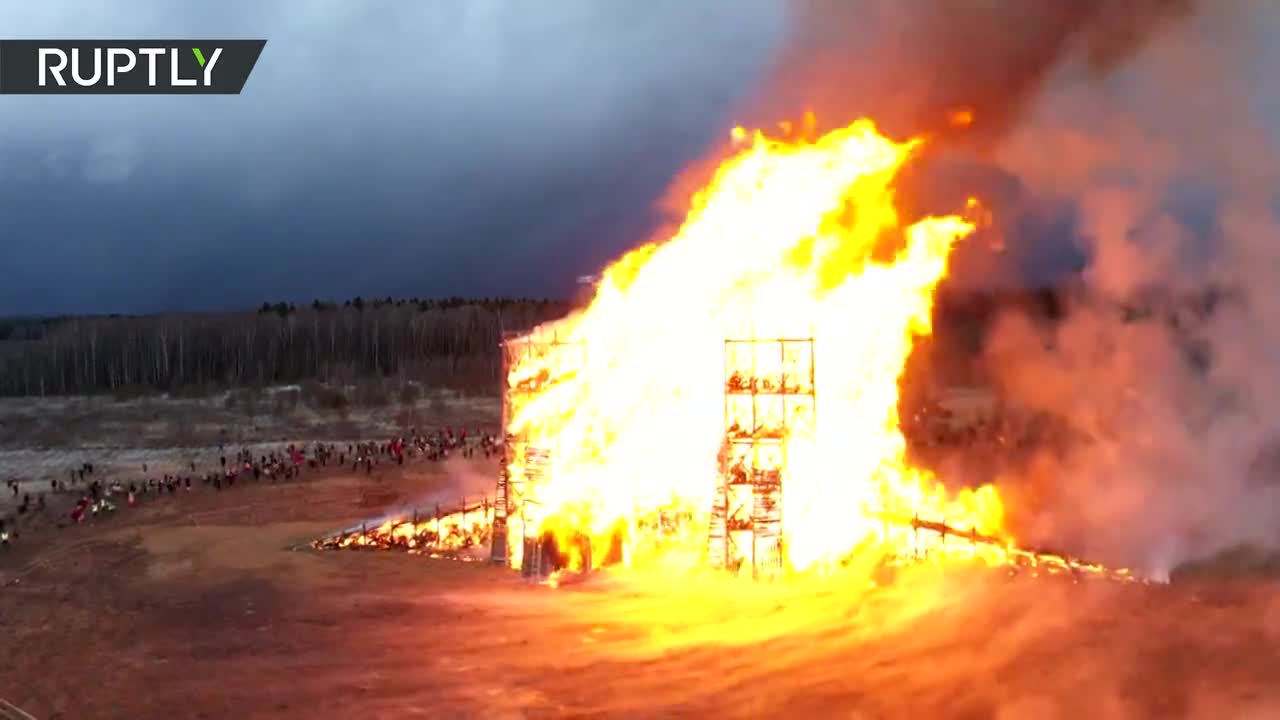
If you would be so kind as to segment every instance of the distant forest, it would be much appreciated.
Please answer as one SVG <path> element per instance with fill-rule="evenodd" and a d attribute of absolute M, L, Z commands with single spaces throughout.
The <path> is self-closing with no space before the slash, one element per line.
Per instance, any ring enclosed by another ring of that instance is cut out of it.
<path fill-rule="evenodd" d="M 170 393 L 197 394 L 232 388 L 250 388 L 315 381 L 330 384 L 354 384 L 368 379 L 389 378 L 472 392 L 497 393 L 501 370 L 500 344 L 503 331 L 522 331 L 571 312 L 573 302 L 536 299 L 356 299 L 338 303 L 316 301 L 308 305 L 265 303 L 255 312 L 142 316 L 106 316 L 0 320 L 0 396 Z M 997 314 L 1013 309 L 1052 323 L 1062 317 L 1071 301 L 1069 288 L 980 292 L 940 292 L 934 309 L 934 335 L 919 360 L 929 366 L 928 374 L 944 384 L 983 384 L 980 356 L 986 332 Z M 1178 299 L 1156 295 L 1116 309 L 1133 322 L 1155 315 L 1175 326 L 1192 327 L 1232 294 L 1214 289 Z"/>
<path fill-rule="evenodd" d="M 318 300 L 308 305 L 264 303 L 256 312 L 141 316 L 103 316 L 0 320 L 0 396 L 25 396 L 163 392 L 195 393 L 233 387 L 258 387 L 305 381 L 350 382 L 369 377 L 391 377 L 462 389 L 496 389 L 501 367 L 500 341 L 504 330 L 522 330 L 569 313 L 569 302 L 535 299 L 366 299 L 357 297 L 338 304 Z"/>

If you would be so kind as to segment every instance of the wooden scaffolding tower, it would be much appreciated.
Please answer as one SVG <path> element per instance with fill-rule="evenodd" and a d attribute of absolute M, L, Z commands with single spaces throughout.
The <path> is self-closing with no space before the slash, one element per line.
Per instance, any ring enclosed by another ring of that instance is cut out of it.
<path fill-rule="evenodd" d="M 554 329 L 544 331 L 536 329 L 528 333 L 504 333 L 502 374 L 503 382 L 502 424 L 504 436 L 503 452 L 495 496 L 495 508 L 490 557 L 493 562 L 520 568 L 525 575 L 543 576 L 550 559 L 543 555 L 541 539 L 525 532 L 525 528 L 538 527 L 542 519 L 538 513 L 537 488 L 548 478 L 552 460 L 549 449 L 532 446 L 526 433 L 511 433 L 513 418 L 527 402 L 568 373 L 574 372 L 585 364 L 585 343 L 561 338 Z M 515 369 L 528 370 L 519 377 L 512 375 Z"/>
<path fill-rule="evenodd" d="M 724 410 L 725 436 L 720 459 L 720 472 L 710 520 L 708 558 L 710 564 L 744 575 L 748 568 L 755 579 L 772 579 L 782 574 L 785 562 L 782 529 L 782 508 L 788 445 L 796 440 L 813 438 L 816 428 L 816 402 L 813 337 L 802 338 L 736 339 L 725 340 Z"/>

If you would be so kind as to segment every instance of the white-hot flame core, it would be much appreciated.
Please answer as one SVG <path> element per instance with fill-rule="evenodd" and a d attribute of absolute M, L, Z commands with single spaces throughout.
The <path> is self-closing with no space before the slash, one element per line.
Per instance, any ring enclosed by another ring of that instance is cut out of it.
<path fill-rule="evenodd" d="M 586 533 L 603 545 L 612 529 L 664 506 L 687 507 L 706 514 L 716 485 L 717 454 L 724 439 L 725 338 L 814 337 L 816 425 L 810 437 L 790 437 L 783 489 L 783 532 L 788 563 L 797 570 L 841 558 L 866 541 L 908 542 L 885 533 L 879 512 L 944 520 L 954 527 L 999 534 L 1003 512 L 993 487 L 950 495 L 931 475 L 908 466 L 897 416 L 898 384 L 916 335 L 929 333 L 933 290 L 946 273 L 949 250 L 974 227 L 959 216 L 928 218 L 900 228 L 891 182 L 918 142 L 896 143 L 881 136 L 870 122 L 862 121 L 813 140 L 778 140 L 736 131 L 742 151 L 725 162 L 694 201 L 684 224 L 671 239 L 630 253 L 605 271 L 592 304 L 578 314 L 533 332 L 583 343 L 580 353 L 529 359 L 511 369 L 511 382 L 545 373 L 550 380 L 514 406 L 509 430 L 551 453 L 551 473 L 537 491 L 541 529 Z"/>

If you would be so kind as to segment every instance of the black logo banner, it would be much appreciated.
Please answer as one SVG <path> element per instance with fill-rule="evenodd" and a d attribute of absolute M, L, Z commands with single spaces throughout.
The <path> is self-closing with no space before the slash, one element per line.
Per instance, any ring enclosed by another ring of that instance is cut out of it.
<path fill-rule="evenodd" d="M 0 94 L 240 94 L 266 44 L 266 40 L 0 40 Z"/>

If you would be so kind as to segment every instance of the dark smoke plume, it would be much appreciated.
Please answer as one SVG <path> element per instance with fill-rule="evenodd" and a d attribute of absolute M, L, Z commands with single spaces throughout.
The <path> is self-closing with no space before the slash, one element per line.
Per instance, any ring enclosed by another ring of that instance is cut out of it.
<path fill-rule="evenodd" d="M 929 152 L 918 158 L 899 184 L 899 208 L 906 218 L 954 211 L 972 193 L 993 204 L 995 223 L 983 231 L 984 238 L 960 249 L 958 285 L 970 284 L 969 277 L 992 278 L 998 284 L 1016 284 L 1024 267 L 1071 260 L 1071 253 L 1047 252 L 1049 261 L 1037 257 L 1037 251 L 1017 246 L 1006 205 L 1019 192 L 1017 179 L 987 165 L 971 163 L 972 150 L 987 155 L 1014 129 L 1054 77 L 1065 69 L 1077 72 L 1088 86 L 1106 77 L 1162 33 L 1192 17 L 1198 0 L 790 0 L 790 36 L 759 92 L 743 110 L 742 125 L 777 133 L 777 123 L 797 121 L 807 109 L 815 113 L 820 132 L 869 116 L 892 138 L 930 136 Z M 678 226 L 693 194 L 707 182 L 717 165 L 733 150 L 726 139 L 673 182 L 661 206 L 671 218 L 654 236 L 660 240 Z M 941 156 L 948 149 L 962 150 L 959 164 Z M 972 115 L 969 124 L 956 124 L 958 110 Z"/>
<path fill-rule="evenodd" d="M 1015 124 L 1055 70 L 1069 61 L 1078 61 L 1083 71 L 1098 77 L 1110 72 L 1171 23 L 1189 16 L 1195 0 L 874 0 L 854 2 L 843 0 L 796 0 L 792 4 L 793 34 L 760 101 L 768 121 L 793 119 L 799 109 L 814 109 L 824 127 L 841 126 L 861 116 L 872 116 L 891 136 L 952 135 L 983 145 L 999 138 Z M 972 112 L 972 123 L 966 126 L 952 118 L 958 109 Z"/>

